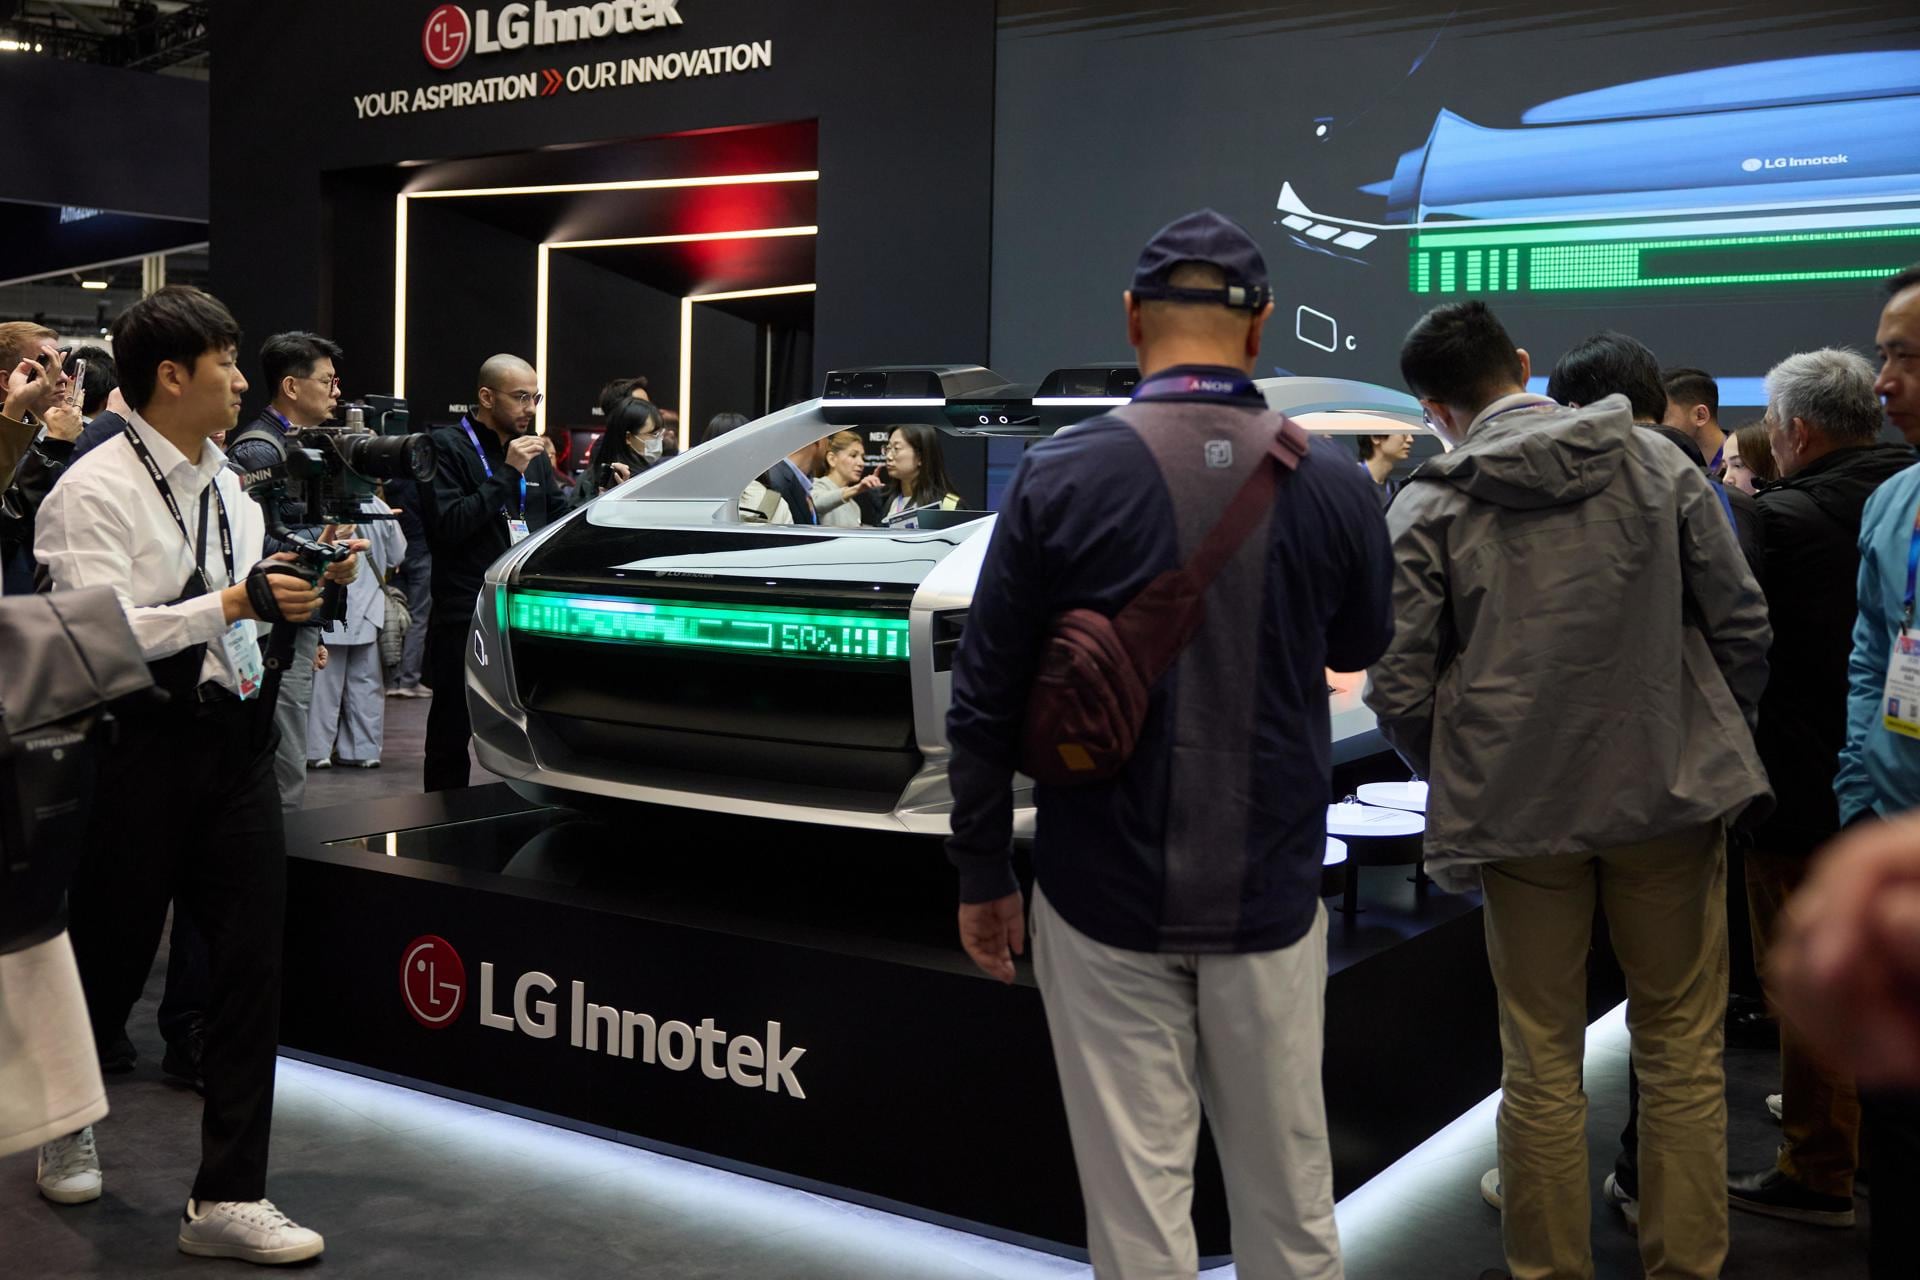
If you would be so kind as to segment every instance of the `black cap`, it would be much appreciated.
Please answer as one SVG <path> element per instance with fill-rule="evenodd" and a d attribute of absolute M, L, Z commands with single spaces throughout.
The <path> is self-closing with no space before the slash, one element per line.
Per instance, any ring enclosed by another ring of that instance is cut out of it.
<path fill-rule="evenodd" d="M 1136 299 L 1209 303 L 1251 311 L 1261 310 L 1272 298 L 1261 249 L 1244 228 L 1212 209 L 1202 209 L 1167 224 L 1149 240 L 1136 265 L 1130 290 Z M 1226 287 L 1219 289 L 1202 289 L 1170 286 L 1168 278 L 1181 263 L 1203 263 L 1222 270 Z"/>

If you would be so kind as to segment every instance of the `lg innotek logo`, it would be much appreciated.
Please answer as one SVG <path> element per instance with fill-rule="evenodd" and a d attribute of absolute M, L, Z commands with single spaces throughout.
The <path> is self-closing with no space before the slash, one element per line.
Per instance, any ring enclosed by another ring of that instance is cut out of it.
<path fill-rule="evenodd" d="M 465 59 L 473 42 L 471 22 L 465 10 L 454 4 L 442 4 L 429 14 L 423 31 L 422 48 L 427 61 L 437 70 L 450 70 Z"/>
<path fill-rule="evenodd" d="M 714 1018 L 662 1018 L 588 1000 L 586 983 L 578 978 L 566 983 L 564 1005 L 549 997 L 558 995 L 563 983 L 543 972 L 529 969 L 513 982 L 510 1002 L 496 996 L 495 964 L 483 961 L 479 967 L 479 1024 L 484 1029 L 512 1033 L 535 1040 L 556 1040 L 564 1033 L 570 1048 L 704 1076 L 742 1088 L 804 1099 L 808 1097 L 795 1068 L 808 1049 L 787 1043 L 782 1022 L 768 1019 L 760 1036 L 721 1028 Z M 422 1026 L 435 1031 L 453 1025 L 466 1005 L 467 977 L 463 961 L 449 942 L 437 935 L 421 935 L 405 946 L 401 967 L 401 990 L 407 1010 Z"/>
<path fill-rule="evenodd" d="M 466 994 L 466 975 L 463 963 L 450 943 L 436 935 L 424 935 L 413 940 L 404 951 L 400 977 L 403 997 L 408 1010 L 416 1020 L 429 1029 L 440 1029 L 452 1024 L 464 1006 Z"/>
<path fill-rule="evenodd" d="M 1742 161 L 1740 167 L 1747 174 L 1777 170 L 1817 167 L 1848 166 L 1851 158 L 1845 152 L 1831 155 L 1803 156 L 1750 157 Z"/>
<path fill-rule="evenodd" d="M 534 0 L 531 5 L 515 1 L 494 11 L 478 6 L 471 15 L 458 4 L 441 4 L 428 15 L 422 35 L 422 49 L 427 62 L 438 71 L 449 71 L 464 61 L 470 52 L 482 55 L 525 48 L 571 43 L 683 25 L 675 0 L 601 0 L 597 3 L 548 5 L 547 0 Z"/>

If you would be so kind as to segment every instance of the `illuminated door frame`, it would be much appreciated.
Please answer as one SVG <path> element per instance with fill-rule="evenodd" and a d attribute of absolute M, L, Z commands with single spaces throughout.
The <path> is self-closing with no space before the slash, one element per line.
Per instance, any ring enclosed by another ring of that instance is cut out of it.
<path fill-rule="evenodd" d="M 680 386 L 680 427 L 678 447 L 683 451 L 689 447 L 692 426 L 691 389 L 694 304 L 720 302 L 817 292 L 817 283 L 802 283 L 790 285 L 690 295 L 681 298 L 681 323 L 679 372 Z"/>
<path fill-rule="evenodd" d="M 536 367 L 545 370 L 549 341 L 550 256 L 552 251 L 752 239 L 817 236 L 819 227 L 813 225 L 722 232 L 544 242 L 538 246 L 536 300 Z M 804 284 L 686 296 L 682 298 L 679 363 L 681 423 L 677 448 L 686 450 L 690 436 L 691 303 L 695 301 L 729 300 L 815 291 L 815 284 Z M 536 411 L 536 432 L 546 433 L 546 408 L 544 400 Z"/>
<path fill-rule="evenodd" d="M 593 192 L 659 190 L 797 182 L 819 182 L 820 172 L 815 170 L 692 176 L 585 183 L 528 185 L 398 192 L 395 199 L 395 252 L 393 394 L 400 398 L 406 395 L 406 336 L 408 269 L 409 205 L 411 200 L 566 194 Z M 540 412 L 539 429 L 544 431 L 544 405 Z M 711 233 L 716 236 L 734 238 L 730 233 Z"/>

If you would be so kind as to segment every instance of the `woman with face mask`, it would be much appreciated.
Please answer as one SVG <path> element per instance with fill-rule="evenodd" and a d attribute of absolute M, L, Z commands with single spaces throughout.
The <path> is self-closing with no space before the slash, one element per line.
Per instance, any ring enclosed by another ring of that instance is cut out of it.
<path fill-rule="evenodd" d="M 865 476 L 865 446 L 859 435 L 851 431 L 838 431 L 828 438 L 824 464 L 824 473 L 814 479 L 812 496 L 822 525 L 841 527 L 860 527 L 862 522 L 859 505 L 854 500 L 863 492 L 881 487 L 882 483 L 877 474 Z"/>
<path fill-rule="evenodd" d="M 615 405 L 601 434 L 596 437 L 575 489 L 575 504 L 583 503 L 646 469 L 662 456 L 664 441 L 659 410 L 649 401 L 629 398 Z"/>

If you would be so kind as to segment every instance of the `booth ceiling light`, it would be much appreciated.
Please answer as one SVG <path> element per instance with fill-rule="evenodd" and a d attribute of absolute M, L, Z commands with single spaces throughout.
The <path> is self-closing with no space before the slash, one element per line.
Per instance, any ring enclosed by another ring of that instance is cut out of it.
<path fill-rule="evenodd" d="M 109 282 L 104 280 L 92 279 L 87 279 L 79 282 L 81 288 L 89 290 L 106 290 L 109 286 Z"/>
<path fill-rule="evenodd" d="M 595 192 L 662 190 L 819 181 L 819 170 L 679 177 L 604 182 L 468 188 L 398 193 L 395 200 L 395 275 L 393 387 L 395 396 L 405 397 L 406 361 L 408 206 L 410 200 L 565 194 Z M 540 283 L 539 304 L 544 314 L 546 245 L 540 251 Z M 539 429 L 544 432 L 544 407 L 540 412 Z"/>
<path fill-rule="evenodd" d="M 545 247 L 551 249 L 583 249 L 659 245 L 772 238 L 814 236 L 818 234 L 818 226 L 792 226 L 731 231 L 678 234 L 546 242 Z"/>
<path fill-rule="evenodd" d="M 731 301 L 817 292 L 817 283 L 800 284 L 690 295 L 682 297 L 679 370 L 680 412 L 679 450 L 684 451 L 689 447 L 693 424 L 690 395 L 691 391 L 694 304 Z"/>
<path fill-rule="evenodd" d="M 516 186 L 402 192 L 403 198 L 415 199 L 462 198 L 620 191 L 633 191 L 817 181 L 820 175 L 816 170 L 731 175 L 722 175 L 582 183 Z"/>
<path fill-rule="evenodd" d="M 838 613 L 792 608 L 715 606 L 656 600 L 534 591 L 511 591 L 507 607 L 509 629 L 527 634 L 597 642 L 717 650 L 790 658 L 847 661 L 904 661 L 909 658 L 908 621 L 904 614 Z"/>

